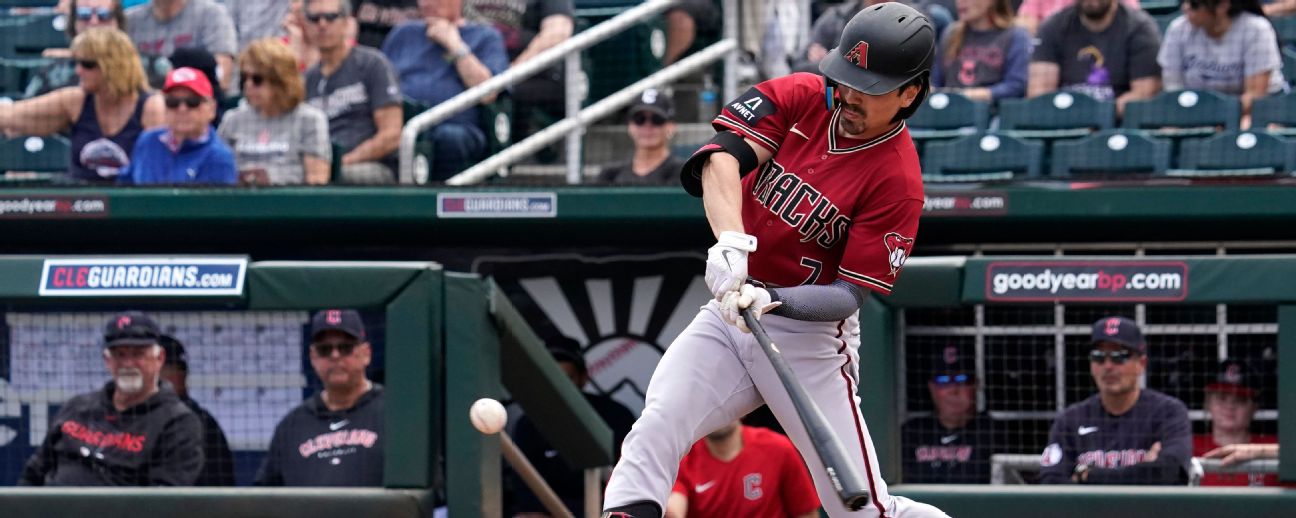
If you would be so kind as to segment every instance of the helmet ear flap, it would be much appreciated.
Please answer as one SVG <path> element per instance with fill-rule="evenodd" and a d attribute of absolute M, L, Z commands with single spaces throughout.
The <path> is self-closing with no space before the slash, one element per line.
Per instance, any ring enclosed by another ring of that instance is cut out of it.
<path fill-rule="evenodd" d="M 827 110 L 832 111 L 835 107 L 835 100 L 837 83 L 826 76 L 824 77 L 825 85 L 825 101 Z"/>

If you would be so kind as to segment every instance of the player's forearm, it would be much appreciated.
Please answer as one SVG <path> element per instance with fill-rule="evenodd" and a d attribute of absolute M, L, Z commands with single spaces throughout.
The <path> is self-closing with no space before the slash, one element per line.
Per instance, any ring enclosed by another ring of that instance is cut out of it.
<path fill-rule="evenodd" d="M 722 232 L 729 231 L 746 233 L 741 216 L 742 196 L 738 161 L 731 154 L 719 152 L 711 154 L 703 168 L 701 179 L 703 187 L 703 203 L 706 215 L 714 235 L 718 238 Z"/>
<path fill-rule="evenodd" d="M 857 312 L 863 301 L 864 294 L 860 288 L 839 279 L 828 285 L 809 285 L 785 288 L 769 289 L 773 301 L 781 302 L 780 306 L 772 310 L 773 314 L 797 320 L 828 322 L 846 319 Z"/>

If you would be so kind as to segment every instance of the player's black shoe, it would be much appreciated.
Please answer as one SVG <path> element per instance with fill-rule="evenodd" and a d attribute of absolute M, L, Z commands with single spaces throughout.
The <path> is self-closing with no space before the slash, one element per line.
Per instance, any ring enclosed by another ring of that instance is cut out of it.
<path fill-rule="evenodd" d="M 601 518 L 662 518 L 662 510 L 656 503 L 648 501 L 642 501 L 609 509 L 604 512 Z"/>

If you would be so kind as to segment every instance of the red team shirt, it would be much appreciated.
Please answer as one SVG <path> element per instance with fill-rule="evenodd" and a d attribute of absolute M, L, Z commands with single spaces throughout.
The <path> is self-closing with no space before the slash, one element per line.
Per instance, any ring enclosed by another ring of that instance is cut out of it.
<path fill-rule="evenodd" d="M 1215 473 L 1204 473 L 1201 483 L 1202 486 L 1280 486 L 1277 474 Z M 1198 434 L 1193 436 L 1193 457 L 1199 457 L 1219 446 L 1215 442 L 1212 435 L 1208 434 Z M 1273 435 L 1252 435 L 1251 444 L 1277 444 L 1278 438 Z"/>
<path fill-rule="evenodd" d="M 700 518 L 737 516 L 754 518 L 799 516 L 817 509 L 820 504 L 806 466 L 788 437 L 764 428 L 741 426 L 743 449 L 735 458 L 727 462 L 718 461 L 708 450 L 704 439 L 696 442 L 681 462 L 679 472 L 672 492 L 685 495 L 688 500 L 687 516 Z"/>
<path fill-rule="evenodd" d="M 741 179 L 744 190 L 742 214 L 746 232 L 757 238 L 758 248 L 749 259 L 749 275 L 754 279 L 777 286 L 830 283 L 838 278 L 888 295 L 912 247 L 924 201 L 923 186 L 917 152 L 903 123 L 885 134 L 867 141 L 836 136 L 835 128 L 839 110 L 826 109 L 824 79 L 814 74 L 798 73 L 761 83 L 727 106 L 712 123 L 718 131 L 734 131 L 774 153 L 773 159 Z"/>

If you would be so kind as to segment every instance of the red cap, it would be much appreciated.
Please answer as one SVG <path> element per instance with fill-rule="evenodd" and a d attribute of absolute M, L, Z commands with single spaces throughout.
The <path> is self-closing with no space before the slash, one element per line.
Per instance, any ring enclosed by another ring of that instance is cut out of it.
<path fill-rule="evenodd" d="M 205 75 L 200 71 L 194 68 L 188 67 L 182 67 L 172 70 L 167 76 L 163 91 L 165 93 L 169 92 L 176 88 L 187 88 L 203 98 L 213 98 L 213 93 L 212 86 Z"/>

